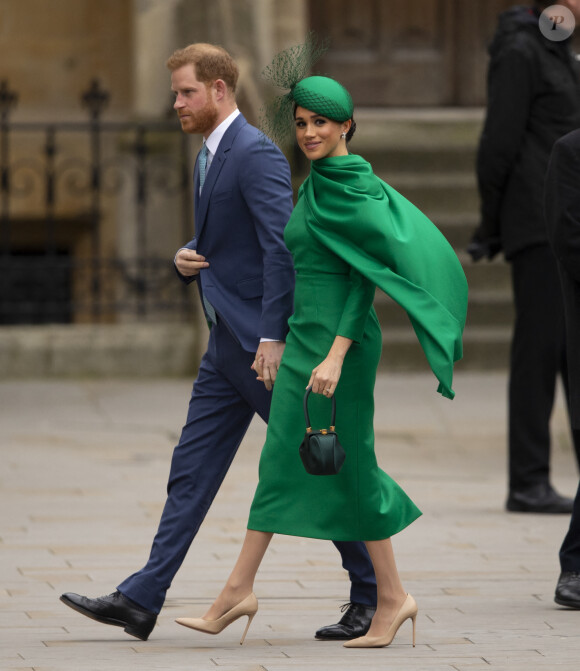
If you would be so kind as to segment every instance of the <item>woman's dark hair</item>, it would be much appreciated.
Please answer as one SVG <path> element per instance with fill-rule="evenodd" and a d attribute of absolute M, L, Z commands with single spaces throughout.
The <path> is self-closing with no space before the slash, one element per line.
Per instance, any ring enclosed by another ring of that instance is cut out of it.
<path fill-rule="evenodd" d="M 349 130 L 346 135 L 346 142 L 348 143 L 352 138 L 356 130 L 356 123 L 353 116 L 352 118 L 351 116 L 351 125 Z"/>
<path fill-rule="evenodd" d="M 356 130 L 356 123 L 353 116 L 352 118 L 351 116 L 351 125 L 348 132 L 347 131 L 346 138 L 345 138 L 347 143 L 351 140 Z M 293 107 L 293 116 L 295 119 L 296 115 L 296 112 L 298 105 L 295 101 Z M 320 116 L 324 116 L 326 115 L 322 115 Z"/>

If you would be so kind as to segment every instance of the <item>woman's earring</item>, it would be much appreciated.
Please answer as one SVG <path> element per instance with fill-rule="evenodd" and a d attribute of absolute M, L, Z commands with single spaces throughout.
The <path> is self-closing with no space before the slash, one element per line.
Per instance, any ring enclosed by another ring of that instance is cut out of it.
<path fill-rule="evenodd" d="M 344 132 L 341 134 L 341 138 L 344 139 L 345 139 L 347 134 L 348 133 Z"/>

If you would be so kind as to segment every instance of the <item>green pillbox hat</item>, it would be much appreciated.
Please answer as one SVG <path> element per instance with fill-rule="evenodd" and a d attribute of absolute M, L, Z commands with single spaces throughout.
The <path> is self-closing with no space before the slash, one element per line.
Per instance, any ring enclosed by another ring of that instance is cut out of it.
<path fill-rule="evenodd" d="M 322 76 L 311 76 L 299 81 L 292 90 L 292 96 L 296 104 L 304 108 L 338 122 L 343 122 L 353 117 L 353 103 L 349 92 L 339 83 L 333 79 Z"/>

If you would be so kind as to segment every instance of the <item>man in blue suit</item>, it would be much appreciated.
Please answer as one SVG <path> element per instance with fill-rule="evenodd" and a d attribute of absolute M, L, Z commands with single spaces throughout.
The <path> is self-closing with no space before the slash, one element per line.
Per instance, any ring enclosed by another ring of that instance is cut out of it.
<path fill-rule="evenodd" d="M 238 69 L 230 55 L 220 47 L 199 43 L 176 51 L 168 61 L 177 112 L 184 132 L 202 134 L 205 141 L 196 162 L 194 174 L 196 236 L 175 255 L 175 267 L 184 283 L 196 282 L 210 331 L 208 346 L 202 359 L 190 401 L 187 420 L 173 454 L 166 502 L 146 566 L 123 581 L 113 594 L 94 599 L 71 593 L 61 595 L 63 603 L 98 622 L 122 626 L 127 633 L 146 641 L 153 628 L 169 588 L 219 488 L 255 413 L 267 422 L 271 396 L 293 306 L 294 273 L 292 259 L 283 242 L 283 231 L 292 211 L 292 193 L 289 166 L 281 151 L 240 115 L 235 98 Z M 336 543 L 351 578 L 351 603 L 340 623 L 318 630 L 316 638 L 350 638 L 366 634 L 376 605 L 376 584 L 371 563 L 363 543 Z M 256 383 L 257 375 L 265 384 Z"/>

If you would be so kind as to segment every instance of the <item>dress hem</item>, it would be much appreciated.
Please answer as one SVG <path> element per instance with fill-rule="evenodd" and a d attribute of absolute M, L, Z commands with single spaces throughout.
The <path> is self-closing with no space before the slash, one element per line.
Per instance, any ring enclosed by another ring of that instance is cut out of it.
<path fill-rule="evenodd" d="M 418 515 L 388 535 L 376 536 L 361 538 L 360 535 L 344 534 L 332 535 L 319 532 L 315 535 L 312 533 L 307 533 L 303 531 L 299 532 L 288 530 L 282 530 L 279 528 L 272 528 L 276 525 L 265 525 L 261 526 L 256 524 L 252 525 L 248 524 L 247 529 L 266 533 L 271 533 L 290 536 L 317 539 L 322 540 L 346 542 L 355 542 L 376 541 L 385 540 L 391 538 L 405 529 L 423 515 L 420 512 Z"/>

